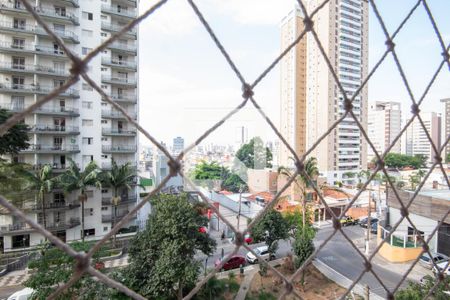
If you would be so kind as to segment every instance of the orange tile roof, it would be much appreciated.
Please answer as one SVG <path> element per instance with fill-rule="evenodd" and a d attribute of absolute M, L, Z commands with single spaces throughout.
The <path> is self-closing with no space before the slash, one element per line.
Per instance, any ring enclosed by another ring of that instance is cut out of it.
<path fill-rule="evenodd" d="M 268 192 L 258 192 L 260 193 L 253 194 L 245 198 L 255 201 L 257 196 L 263 198 L 266 203 L 270 202 L 272 201 L 274 197 L 272 193 Z"/>

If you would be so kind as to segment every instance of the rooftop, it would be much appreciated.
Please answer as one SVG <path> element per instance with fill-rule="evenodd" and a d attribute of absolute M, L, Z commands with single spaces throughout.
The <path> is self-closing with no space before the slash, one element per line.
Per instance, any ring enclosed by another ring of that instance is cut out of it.
<path fill-rule="evenodd" d="M 448 189 L 441 189 L 439 190 L 436 189 L 432 190 L 425 190 L 420 192 L 419 195 L 428 196 L 430 197 L 442 199 L 450 201 L 450 190 Z"/>

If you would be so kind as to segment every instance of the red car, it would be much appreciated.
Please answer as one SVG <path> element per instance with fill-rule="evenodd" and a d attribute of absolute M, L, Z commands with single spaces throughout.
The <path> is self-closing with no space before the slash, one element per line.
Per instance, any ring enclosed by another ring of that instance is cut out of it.
<path fill-rule="evenodd" d="M 236 256 L 232 256 L 222 267 L 222 269 L 226 271 L 227 270 L 238 268 L 241 266 L 239 265 L 245 266 L 246 262 L 245 258 L 243 256 L 239 255 L 234 255 Z M 215 263 L 215 267 L 219 266 L 221 262 L 221 261 L 219 258 Z"/>
<path fill-rule="evenodd" d="M 246 234 L 244 238 L 245 243 L 250 244 L 254 243 L 253 242 L 253 239 L 250 234 Z"/>
<path fill-rule="evenodd" d="M 209 230 L 205 227 L 200 227 L 199 230 L 200 233 L 207 233 L 208 231 Z"/>

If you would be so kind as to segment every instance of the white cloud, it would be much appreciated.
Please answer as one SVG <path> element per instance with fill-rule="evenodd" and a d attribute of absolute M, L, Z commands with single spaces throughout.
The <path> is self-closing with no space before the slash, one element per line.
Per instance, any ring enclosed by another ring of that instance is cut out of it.
<path fill-rule="evenodd" d="M 218 12 L 230 15 L 234 21 L 244 24 L 251 25 L 277 25 L 295 6 L 296 1 L 292 0 L 225 0 L 209 0 L 212 6 L 216 8 Z"/>
<path fill-rule="evenodd" d="M 141 23 L 140 28 L 141 34 L 145 35 L 154 33 L 168 35 L 183 35 L 191 32 L 200 25 L 198 20 L 192 9 L 186 1 L 180 0 L 171 0 L 166 3 Z M 157 2 L 157 0 L 152 0 L 148 1 L 140 1 L 140 5 L 139 10 L 141 14 L 145 12 Z"/>

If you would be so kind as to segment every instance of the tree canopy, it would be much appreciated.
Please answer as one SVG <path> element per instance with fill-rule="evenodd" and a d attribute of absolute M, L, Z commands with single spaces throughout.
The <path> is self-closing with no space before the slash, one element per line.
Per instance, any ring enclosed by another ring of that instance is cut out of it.
<path fill-rule="evenodd" d="M 395 294 L 395 299 L 402 300 L 420 300 L 425 298 L 428 294 L 431 289 L 436 283 L 436 279 L 429 275 L 426 275 L 423 279 L 421 283 L 418 283 L 410 281 L 407 288 L 399 291 Z M 447 276 L 438 284 L 431 297 L 431 299 L 440 300 L 449 299 L 449 295 L 444 292 L 449 292 L 450 278 Z"/>
<path fill-rule="evenodd" d="M 17 123 L 8 130 L 4 135 L 0 136 L 0 155 L 11 154 L 16 154 L 20 151 L 29 148 L 29 137 L 27 133 L 29 129 L 28 125 L 21 123 Z M 6 110 L 0 108 L 0 125 L 6 122 L 12 114 Z"/>
<path fill-rule="evenodd" d="M 289 236 L 289 225 L 280 212 L 273 210 L 268 211 L 262 218 L 262 219 L 257 222 L 252 229 L 252 237 L 257 241 L 264 241 L 269 248 L 269 252 L 274 253 L 276 252 L 278 246 L 277 243 L 278 240 L 287 239 Z"/>
<path fill-rule="evenodd" d="M 265 147 L 263 142 L 260 137 L 254 137 L 246 144 L 242 145 L 240 149 L 236 153 L 236 159 L 243 163 L 247 168 L 254 169 L 263 169 L 267 167 L 269 168 L 272 167 L 272 154 L 269 148 Z"/>
<path fill-rule="evenodd" d="M 203 161 L 196 166 L 192 174 L 193 179 L 198 180 L 206 180 L 210 181 L 208 184 L 211 189 L 213 185 L 213 181 L 220 183 L 220 188 L 233 192 L 238 193 L 242 187 L 242 191 L 246 191 L 248 188 L 246 183 L 238 174 L 234 173 L 227 168 L 219 165 L 219 163 L 214 161 L 210 163 Z"/>
<path fill-rule="evenodd" d="M 152 299 L 181 299 L 184 294 L 193 287 L 199 275 L 200 264 L 194 257 L 198 250 L 209 256 L 216 247 L 216 242 L 206 234 L 199 231 L 200 227 L 207 225 L 208 220 L 197 212 L 189 201 L 186 194 L 176 195 L 162 194 L 152 200 L 152 212 L 149 216 L 145 229 L 137 234 L 131 243 L 129 251 L 129 265 L 124 271 L 125 284 L 132 289 L 145 297 Z"/>
<path fill-rule="evenodd" d="M 426 167 L 427 157 L 423 155 L 419 154 L 413 156 L 403 155 L 405 154 L 392 153 L 388 153 L 384 159 L 385 163 L 388 167 L 396 168 L 411 167 L 416 169 Z"/>

